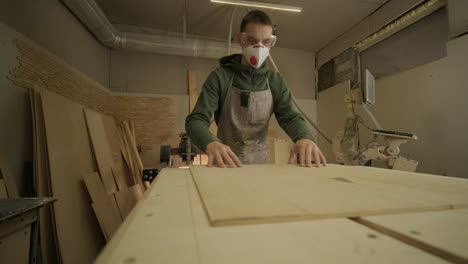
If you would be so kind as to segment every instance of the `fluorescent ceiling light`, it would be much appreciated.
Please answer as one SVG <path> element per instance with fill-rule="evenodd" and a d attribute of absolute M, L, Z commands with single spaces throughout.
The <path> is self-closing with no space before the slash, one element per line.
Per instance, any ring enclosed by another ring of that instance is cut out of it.
<path fill-rule="evenodd" d="M 264 8 L 278 10 L 296 12 L 301 12 L 303 7 L 299 7 L 283 5 L 267 3 L 250 1 L 236 0 L 211 0 L 211 2 L 215 3 L 230 4 L 228 5 L 244 6 L 251 7 Z"/>

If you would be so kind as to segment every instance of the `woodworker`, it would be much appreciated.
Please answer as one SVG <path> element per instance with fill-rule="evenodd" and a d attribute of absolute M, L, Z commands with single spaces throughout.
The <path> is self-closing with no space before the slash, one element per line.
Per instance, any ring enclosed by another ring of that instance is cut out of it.
<path fill-rule="evenodd" d="M 299 155 L 300 166 L 312 166 L 311 161 L 313 157 L 318 168 L 322 162 L 326 166 L 325 158 L 316 144 L 312 141 L 313 137 L 310 131 L 307 127 L 303 116 L 293 108 L 292 97 L 284 79 L 280 74 L 269 69 L 266 62 L 270 50 L 274 45 L 277 38 L 273 31 L 273 25 L 268 15 L 261 11 L 255 10 L 250 12 L 242 19 L 238 40 L 243 50 L 242 54 L 234 54 L 220 59 L 220 66 L 211 73 L 205 82 L 201 93 L 193 110 L 186 119 L 186 130 L 193 143 L 207 154 L 209 159 L 208 166 L 215 164 L 219 167 L 238 167 L 242 164 L 256 164 L 267 163 L 269 155 L 267 138 L 269 119 L 273 112 L 279 124 L 282 128 L 295 143 L 289 159 L 290 164 Z M 217 137 L 208 131 L 213 114 L 218 127 Z"/>

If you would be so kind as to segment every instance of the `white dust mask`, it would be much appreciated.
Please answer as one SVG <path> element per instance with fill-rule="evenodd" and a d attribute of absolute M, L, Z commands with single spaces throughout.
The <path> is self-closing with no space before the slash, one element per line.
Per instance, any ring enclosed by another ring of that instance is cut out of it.
<path fill-rule="evenodd" d="M 269 48 L 260 43 L 248 46 L 243 48 L 243 54 L 247 62 L 253 67 L 258 69 L 263 63 L 267 58 L 269 55 Z"/>

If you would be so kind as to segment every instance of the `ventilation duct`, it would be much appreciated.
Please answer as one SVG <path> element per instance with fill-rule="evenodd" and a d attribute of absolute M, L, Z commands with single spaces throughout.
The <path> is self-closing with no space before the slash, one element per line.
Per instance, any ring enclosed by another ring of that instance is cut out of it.
<path fill-rule="evenodd" d="M 113 49 L 124 49 L 138 51 L 172 55 L 196 57 L 217 59 L 227 55 L 228 43 L 223 41 L 207 40 L 188 38 L 182 38 L 149 34 L 124 32 L 120 31 L 113 26 L 107 18 L 95 0 L 62 0 L 64 3 L 92 33 L 103 45 Z M 234 53 L 241 53 L 240 47 L 231 51 Z"/>

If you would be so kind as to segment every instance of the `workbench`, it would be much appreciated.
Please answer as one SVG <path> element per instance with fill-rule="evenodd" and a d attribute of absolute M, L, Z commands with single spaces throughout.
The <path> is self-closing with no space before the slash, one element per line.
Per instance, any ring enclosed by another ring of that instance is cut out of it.
<path fill-rule="evenodd" d="M 187 169 L 163 169 L 141 200 L 127 218 L 96 260 L 97 264 L 112 263 L 280 263 L 468 263 L 468 180 L 446 177 L 393 171 L 371 168 L 330 165 L 325 168 L 300 168 L 293 166 L 265 165 L 247 165 L 237 169 L 225 169 L 194 167 Z M 325 187 L 317 188 L 314 194 L 307 192 L 307 184 L 298 183 L 303 187 L 290 189 L 296 179 L 317 181 L 316 185 Z M 323 207 L 316 201 L 294 203 L 292 199 L 296 195 L 322 195 Z M 389 211 L 367 210 L 367 206 L 381 206 L 383 200 L 389 200 Z M 357 208 L 356 212 L 341 210 L 348 204 Z M 220 185 L 222 178 L 230 181 L 229 189 Z M 244 176 L 243 171 L 255 172 L 260 171 L 265 172 Z M 236 214 L 254 214 L 247 217 L 235 218 Z M 278 195 L 273 204 L 269 202 L 276 191 Z M 289 212 L 287 217 L 278 217 L 284 210 Z M 206 186 L 202 181 L 207 179 L 215 179 Z M 248 211 L 249 207 L 260 206 L 259 210 Z M 342 193 L 332 193 L 336 185 Z M 220 208 L 219 204 L 229 204 L 229 208 Z M 224 217 L 231 217 L 236 221 L 226 221 Z M 301 178 L 305 172 L 311 178 Z M 290 175 L 284 175 L 283 171 L 291 171 Z M 219 196 L 210 199 L 213 192 Z M 293 211 L 300 204 L 301 210 Z M 343 211 L 339 215 L 335 209 Z M 277 192 L 281 186 L 285 189 Z M 403 198 L 409 194 L 412 198 Z M 264 188 L 258 187 L 261 182 Z"/>
<path fill-rule="evenodd" d="M 45 198 L 20 198 L 0 199 L 0 263 L 7 263 L 24 264 L 31 263 L 36 263 L 38 247 L 38 227 L 37 225 L 39 208 L 55 201 L 55 198 L 43 197 Z"/>

